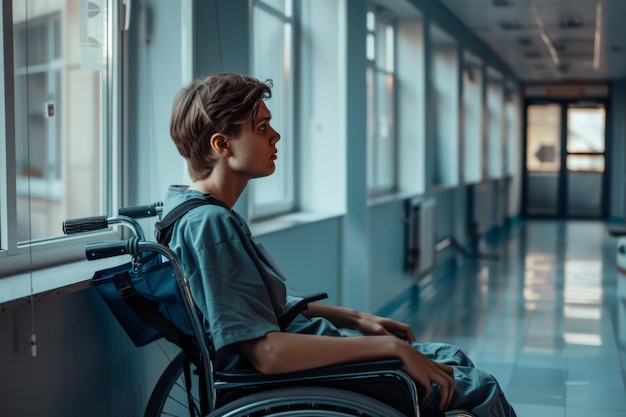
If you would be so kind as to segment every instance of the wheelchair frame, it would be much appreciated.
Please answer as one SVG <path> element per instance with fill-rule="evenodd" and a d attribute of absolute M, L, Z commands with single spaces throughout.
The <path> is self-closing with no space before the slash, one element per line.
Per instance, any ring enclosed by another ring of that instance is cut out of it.
<path fill-rule="evenodd" d="M 90 244 L 86 246 L 87 259 L 92 260 L 125 254 L 137 259 L 145 252 L 157 252 L 170 262 L 187 315 L 192 326 L 198 357 L 190 358 L 188 352 L 182 351 L 170 362 L 155 386 L 146 408 L 144 416 L 177 415 L 184 410 L 189 416 L 230 417 L 257 416 L 322 416 L 425 417 L 426 413 L 420 413 L 418 402 L 418 390 L 416 384 L 401 368 L 402 362 L 397 359 L 352 363 L 278 375 L 266 375 L 253 370 L 242 370 L 226 372 L 214 372 L 212 359 L 213 345 L 205 333 L 187 281 L 175 254 L 169 248 L 158 243 L 146 240 L 143 230 L 135 218 L 161 216 L 161 202 L 146 206 L 137 206 L 120 209 L 118 217 L 101 216 L 67 220 L 63 224 L 63 230 L 67 234 L 90 232 L 105 229 L 114 224 L 121 224 L 130 228 L 135 236 L 125 240 Z M 176 390 L 180 398 L 170 398 Z M 168 405 L 173 405 L 174 410 L 167 410 Z"/>

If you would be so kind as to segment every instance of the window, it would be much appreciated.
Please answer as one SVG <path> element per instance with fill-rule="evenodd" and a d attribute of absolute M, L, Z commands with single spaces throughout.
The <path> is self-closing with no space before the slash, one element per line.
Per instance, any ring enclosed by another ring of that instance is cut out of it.
<path fill-rule="evenodd" d="M 515 87 L 509 87 L 507 90 L 505 107 L 506 121 L 506 139 L 507 143 L 506 152 L 506 174 L 511 177 L 513 177 L 517 174 L 518 168 L 517 160 L 519 157 L 521 151 L 520 140 L 520 118 L 519 95 L 515 90 Z"/>
<path fill-rule="evenodd" d="M 503 152 L 505 140 L 504 123 L 505 114 L 503 110 L 504 106 L 504 87 L 502 74 L 493 68 L 488 67 L 487 78 L 487 94 L 486 98 L 487 102 L 488 130 L 488 176 L 495 179 L 503 177 L 504 161 Z"/>
<path fill-rule="evenodd" d="M 567 151 L 566 164 L 568 171 L 595 172 L 604 172 L 605 168 L 605 131 L 606 113 L 604 105 L 600 104 L 595 107 L 578 107 L 575 105 L 568 106 L 567 113 L 567 140 L 566 145 Z"/>
<path fill-rule="evenodd" d="M 398 185 L 399 191 L 413 194 L 423 194 L 426 190 L 426 150 L 426 132 L 427 128 L 425 120 L 426 107 L 425 78 L 424 20 L 420 11 L 416 9 L 412 13 L 403 10 L 403 19 L 397 24 L 396 85 L 396 91 L 398 103 L 396 115 L 397 119 L 397 129 L 398 157 Z"/>
<path fill-rule="evenodd" d="M 395 123 L 395 57 L 396 29 L 387 13 L 380 10 L 374 11 L 370 10 L 367 14 L 367 36 L 366 41 L 367 67 L 366 71 L 367 109 L 367 184 L 370 195 L 392 192 L 397 189 L 397 158 Z"/>
<path fill-rule="evenodd" d="M 112 114 L 113 93 L 112 86 L 117 76 L 114 65 L 113 15 L 114 2 L 105 0 L 69 0 L 61 3 L 42 0 L 3 2 L 3 16 L 12 15 L 12 26 L 3 26 L 3 40 L 13 39 L 13 50 L 3 50 L 3 76 L 14 80 L 13 87 L 3 92 L 5 108 L 2 131 L 1 187 L 7 191 L 2 196 L 0 208 L 0 268 L 3 274 L 50 263 L 51 258 L 56 263 L 82 256 L 82 244 L 76 244 L 76 251 L 67 248 L 79 239 L 62 238 L 61 224 L 64 219 L 109 213 L 113 203 L 107 196 L 114 194 L 114 184 L 109 182 L 113 141 Z"/>
<path fill-rule="evenodd" d="M 533 172 L 535 171 L 553 174 L 555 177 L 561 168 L 561 104 L 534 104 L 527 107 L 527 133 L 526 156 L 526 170 Z M 553 194 L 557 194 L 556 189 Z"/>
<path fill-rule="evenodd" d="M 294 70 L 293 37 L 294 29 L 292 0 L 255 0 L 253 11 L 253 75 L 262 80 L 269 79 L 273 81 L 272 98 L 268 103 L 268 107 L 272 113 L 272 127 L 281 134 L 282 139 L 277 144 L 278 154 L 275 173 L 271 176 L 254 180 L 251 184 L 251 218 L 261 218 L 295 210 L 294 133 Z"/>
<path fill-rule="evenodd" d="M 482 179 L 483 125 L 483 101 L 482 97 L 483 91 L 483 79 L 482 60 L 466 50 L 464 53 L 463 75 L 462 80 L 463 84 L 462 89 L 462 119 L 463 127 L 462 131 L 463 139 L 463 179 L 465 183 L 479 183 Z"/>
<path fill-rule="evenodd" d="M 431 92 L 430 101 L 431 111 L 434 115 L 432 138 L 435 147 L 433 161 L 434 165 L 432 185 L 439 186 L 454 186 L 458 184 L 459 178 L 459 68 L 458 49 L 455 39 L 436 25 L 431 23 L 430 29 L 431 51 Z"/>

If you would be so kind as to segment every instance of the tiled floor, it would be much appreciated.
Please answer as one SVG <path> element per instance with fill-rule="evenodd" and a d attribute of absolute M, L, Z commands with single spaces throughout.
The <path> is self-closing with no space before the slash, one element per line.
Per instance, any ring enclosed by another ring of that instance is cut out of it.
<path fill-rule="evenodd" d="M 626 306 L 626 277 L 617 273 L 617 239 L 610 237 L 603 223 L 584 221 L 561 222 L 555 221 L 529 221 L 512 226 L 493 245 L 481 247 L 479 252 L 497 254 L 498 260 L 468 261 L 434 291 L 430 288 L 421 299 L 413 324 L 418 340 L 446 341 L 462 347 L 479 367 L 494 374 L 520 417 L 626 417 L 626 392 L 624 383 L 626 374 L 626 312 L 617 308 Z"/>

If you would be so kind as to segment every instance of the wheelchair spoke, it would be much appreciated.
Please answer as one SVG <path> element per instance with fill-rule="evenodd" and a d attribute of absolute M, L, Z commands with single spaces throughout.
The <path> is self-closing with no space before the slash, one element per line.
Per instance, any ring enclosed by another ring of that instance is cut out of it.
<path fill-rule="evenodd" d="M 227 404 L 210 415 L 210 417 L 258 417 L 262 416 L 281 417 L 345 417 L 350 416 L 373 417 L 404 417 L 401 413 L 387 405 L 368 397 L 349 391 L 325 387 L 292 387 L 260 392 L 239 399 Z"/>
<path fill-rule="evenodd" d="M 170 416 L 172 417 L 201 416 L 199 402 L 199 394 L 198 390 L 199 384 L 198 377 L 192 373 L 192 405 L 193 409 L 189 411 L 189 402 L 183 372 L 183 365 L 184 355 L 181 353 L 170 363 L 155 386 L 144 415 L 146 417 L 153 417 Z"/>
<path fill-rule="evenodd" d="M 347 390 L 321 386 L 294 386 L 270 389 L 250 394 L 227 403 L 208 415 L 208 417 L 362 417 L 407 417 L 394 408 L 373 398 Z M 201 417 L 199 409 L 198 377 L 192 373 L 193 401 L 192 410 L 189 410 L 188 399 L 183 370 L 184 356 L 180 353 L 168 366 L 156 385 L 146 409 L 145 417 L 179 416 Z"/>

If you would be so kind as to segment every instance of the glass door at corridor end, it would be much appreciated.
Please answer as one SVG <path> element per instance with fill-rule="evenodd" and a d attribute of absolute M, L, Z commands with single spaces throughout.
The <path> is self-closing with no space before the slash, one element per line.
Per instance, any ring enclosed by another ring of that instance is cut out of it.
<path fill-rule="evenodd" d="M 526 111 L 526 142 L 524 194 L 523 210 L 525 215 L 531 217 L 595 218 L 603 218 L 605 213 L 604 193 L 605 187 L 606 109 L 603 102 L 553 102 L 551 103 L 528 104 Z"/>

